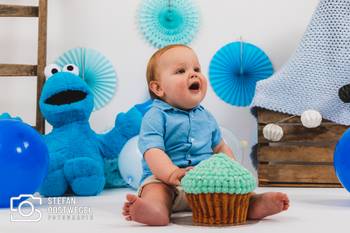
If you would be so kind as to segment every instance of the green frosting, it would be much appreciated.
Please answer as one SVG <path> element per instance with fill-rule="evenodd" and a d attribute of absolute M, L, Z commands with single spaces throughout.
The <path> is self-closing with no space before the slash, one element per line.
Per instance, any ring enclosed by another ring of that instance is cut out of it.
<path fill-rule="evenodd" d="M 248 193 L 252 191 L 256 188 L 256 181 L 254 177 L 248 170 L 243 167 L 236 161 L 230 158 L 226 155 L 222 153 L 214 155 L 210 158 L 199 163 L 194 169 L 190 170 L 182 180 L 181 183 L 186 193 L 198 194 L 201 193 L 219 193 L 240 194 L 244 194 Z"/>

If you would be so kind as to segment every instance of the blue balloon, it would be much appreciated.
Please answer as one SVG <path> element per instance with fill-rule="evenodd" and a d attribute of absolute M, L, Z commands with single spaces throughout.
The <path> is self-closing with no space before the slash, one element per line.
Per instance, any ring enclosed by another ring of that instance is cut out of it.
<path fill-rule="evenodd" d="M 10 198 L 24 194 L 28 194 L 30 195 L 37 191 L 47 173 L 49 159 L 47 147 L 41 135 L 34 129 L 30 126 L 17 120 L 0 120 L 0 208 L 6 208 L 10 206 Z"/>
<path fill-rule="evenodd" d="M 119 155 L 118 164 L 120 173 L 124 181 L 133 188 L 136 189 L 140 186 L 143 173 L 142 161 L 143 157 L 141 153 L 138 148 L 138 136 L 134 136 L 136 137 L 131 138 L 124 146 L 122 150 Z"/>
<path fill-rule="evenodd" d="M 338 142 L 335 149 L 334 156 L 334 166 L 336 173 L 337 176 L 339 180 L 345 189 L 346 188 L 350 193 L 350 129 L 348 129 L 343 135 Z"/>

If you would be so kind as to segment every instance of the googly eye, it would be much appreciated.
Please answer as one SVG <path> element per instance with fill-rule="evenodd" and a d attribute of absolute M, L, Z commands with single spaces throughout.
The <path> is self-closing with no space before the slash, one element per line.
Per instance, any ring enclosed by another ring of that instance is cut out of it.
<path fill-rule="evenodd" d="M 55 74 L 56 73 L 61 72 L 61 67 L 60 67 L 56 64 L 50 64 L 46 66 L 44 70 L 45 77 L 48 78 Z"/>
<path fill-rule="evenodd" d="M 68 64 L 64 66 L 63 69 L 64 72 L 69 72 L 74 74 L 78 76 L 79 74 L 79 69 L 76 65 L 72 64 Z"/>

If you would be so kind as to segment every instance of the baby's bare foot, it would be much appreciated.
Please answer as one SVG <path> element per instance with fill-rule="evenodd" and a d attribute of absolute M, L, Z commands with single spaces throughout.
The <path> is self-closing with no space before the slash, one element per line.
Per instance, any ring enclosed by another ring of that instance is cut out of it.
<path fill-rule="evenodd" d="M 286 210 L 289 208 L 289 199 L 287 195 L 283 193 L 277 192 L 267 192 L 269 193 L 257 194 L 253 195 L 251 198 L 249 205 L 248 215 L 248 219 L 261 219 L 267 216 L 273 215 Z"/>
<path fill-rule="evenodd" d="M 169 217 L 160 210 L 160 209 L 137 196 L 131 194 L 127 194 L 126 198 L 127 200 L 128 201 L 124 203 L 123 211 L 122 213 L 127 221 L 134 221 L 145 224 L 150 225 L 162 226 L 170 224 L 169 223 Z"/>

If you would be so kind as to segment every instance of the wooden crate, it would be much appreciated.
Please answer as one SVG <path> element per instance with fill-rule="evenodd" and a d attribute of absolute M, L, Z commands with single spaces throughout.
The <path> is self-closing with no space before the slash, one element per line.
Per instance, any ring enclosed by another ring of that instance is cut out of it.
<path fill-rule="evenodd" d="M 298 116 L 278 124 L 283 128 L 284 135 L 280 142 L 273 142 L 269 141 L 263 137 L 263 129 L 266 124 L 271 123 L 275 123 L 290 116 L 290 115 L 275 112 L 259 108 L 257 108 L 258 126 L 258 144 L 257 153 L 259 186 L 307 187 L 341 187 L 334 170 L 333 163 L 333 154 L 335 146 L 337 142 L 343 133 L 348 127 L 333 123 L 329 121 L 323 120 L 321 125 L 316 128 L 312 129 L 304 128 Z"/>

